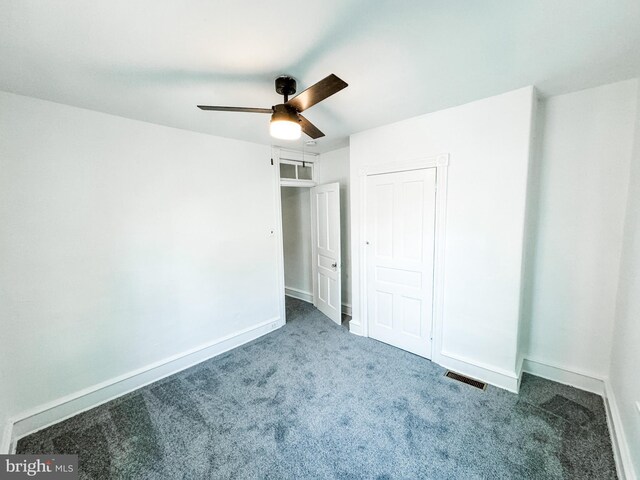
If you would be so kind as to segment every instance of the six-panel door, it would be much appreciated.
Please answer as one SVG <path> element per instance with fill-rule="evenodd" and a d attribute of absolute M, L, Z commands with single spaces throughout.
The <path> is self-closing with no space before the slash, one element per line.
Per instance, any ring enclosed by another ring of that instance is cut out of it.
<path fill-rule="evenodd" d="M 435 221 L 436 168 L 424 169 L 368 176 L 367 181 L 366 201 L 367 207 L 366 231 L 367 279 L 367 312 L 370 337 L 425 357 L 431 358 L 431 331 L 432 321 Z"/>
<path fill-rule="evenodd" d="M 314 292 L 314 303 L 317 308 L 339 325 L 341 324 L 341 260 L 340 227 L 340 183 L 331 183 L 311 188 L 312 230 L 312 252 L 315 272 L 313 284 Z"/>

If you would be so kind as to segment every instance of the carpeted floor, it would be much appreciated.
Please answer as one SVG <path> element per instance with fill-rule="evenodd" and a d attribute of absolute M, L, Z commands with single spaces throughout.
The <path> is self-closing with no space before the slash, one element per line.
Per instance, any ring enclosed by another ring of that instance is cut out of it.
<path fill-rule="evenodd" d="M 444 377 L 444 369 L 426 360 L 374 340 L 353 336 L 304 302 L 287 299 L 288 323 L 285 327 L 251 343 L 23 439 L 18 442 L 18 453 L 79 453 L 82 478 L 155 479 L 307 479 L 419 479 L 616 479 L 616 475 L 601 397 L 528 375 L 524 377 L 520 396 L 489 386 L 485 392 Z"/>

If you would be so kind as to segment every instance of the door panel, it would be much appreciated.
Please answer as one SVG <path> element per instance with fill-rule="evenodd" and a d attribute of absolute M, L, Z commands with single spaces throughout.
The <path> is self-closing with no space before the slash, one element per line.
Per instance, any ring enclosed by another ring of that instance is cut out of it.
<path fill-rule="evenodd" d="M 340 202 L 339 183 L 332 183 L 311 188 L 312 240 L 312 249 L 314 272 L 313 288 L 314 292 L 314 303 L 318 309 L 338 324 L 341 324 L 341 287 L 340 214 Z"/>
<path fill-rule="evenodd" d="M 367 242 L 367 287 L 369 335 L 373 338 L 425 357 L 431 358 L 431 339 L 435 226 L 435 170 L 434 168 L 369 176 L 367 180 L 367 216 L 366 220 Z"/>

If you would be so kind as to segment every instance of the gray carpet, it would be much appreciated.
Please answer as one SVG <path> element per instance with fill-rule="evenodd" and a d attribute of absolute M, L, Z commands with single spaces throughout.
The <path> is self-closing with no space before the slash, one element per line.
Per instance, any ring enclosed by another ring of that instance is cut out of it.
<path fill-rule="evenodd" d="M 582 479 L 612 479 L 617 477 L 601 397 L 528 375 L 524 377 L 520 396 L 489 386 L 485 392 L 444 377 L 444 369 L 426 360 L 378 342 L 349 334 L 344 327 L 337 326 L 308 304 L 287 299 L 288 322 L 285 327 L 251 343 L 23 439 L 18 442 L 18 453 L 79 453 L 81 478 L 156 479 L 303 479 L 307 478 L 376 479 Z"/>

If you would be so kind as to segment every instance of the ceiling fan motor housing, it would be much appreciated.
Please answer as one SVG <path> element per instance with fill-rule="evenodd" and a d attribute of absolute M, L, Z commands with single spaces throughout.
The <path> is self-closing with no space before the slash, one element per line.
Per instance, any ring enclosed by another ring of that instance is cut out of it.
<path fill-rule="evenodd" d="M 296 81 L 292 77 L 286 76 L 280 76 L 275 79 L 275 89 L 278 94 L 288 96 L 294 94 L 296 91 Z"/>
<path fill-rule="evenodd" d="M 287 121 L 296 122 L 296 123 L 300 121 L 297 110 L 293 107 L 289 105 L 285 104 L 281 104 L 273 106 L 273 110 L 272 121 Z"/>

